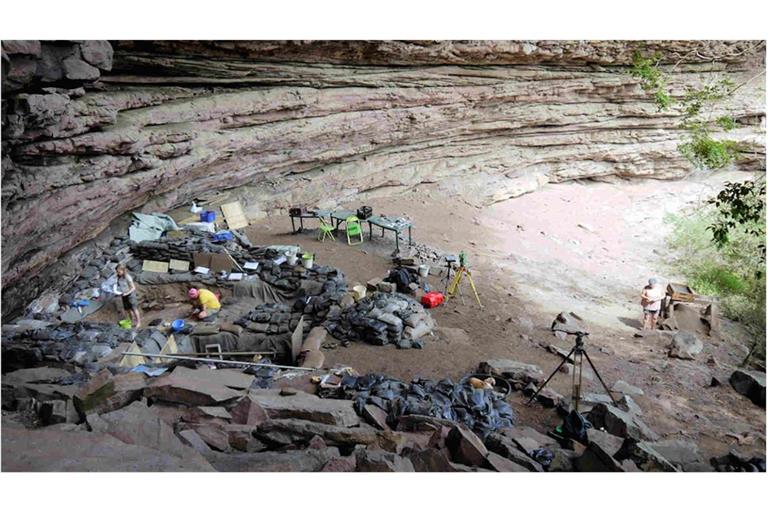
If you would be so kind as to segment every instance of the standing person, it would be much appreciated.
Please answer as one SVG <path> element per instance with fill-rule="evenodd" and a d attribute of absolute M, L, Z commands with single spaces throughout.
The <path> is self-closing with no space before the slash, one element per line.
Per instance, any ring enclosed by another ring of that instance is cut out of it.
<path fill-rule="evenodd" d="M 141 319 L 138 304 L 136 289 L 134 282 L 124 265 L 121 264 L 116 267 L 117 283 L 117 288 L 121 295 L 123 307 L 125 311 L 129 312 L 131 317 L 133 328 L 139 328 L 141 324 Z"/>
<path fill-rule="evenodd" d="M 221 306 L 219 299 L 213 292 L 205 289 L 189 288 L 188 295 L 195 309 L 192 311 L 192 316 L 204 321 L 213 321 L 220 310 Z"/>
<path fill-rule="evenodd" d="M 655 330 L 658 317 L 661 307 L 661 302 L 665 295 L 664 289 L 662 287 L 657 278 L 650 278 L 647 286 L 644 287 L 641 296 L 641 305 L 643 308 L 644 317 L 643 318 L 643 330 Z"/>

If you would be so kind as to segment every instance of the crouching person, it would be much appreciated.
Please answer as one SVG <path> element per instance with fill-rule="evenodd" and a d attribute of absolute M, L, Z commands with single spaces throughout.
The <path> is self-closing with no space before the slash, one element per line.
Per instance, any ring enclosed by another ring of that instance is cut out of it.
<path fill-rule="evenodd" d="M 217 296 L 211 291 L 204 289 L 190 288 L 188 292 L 188 296 L 194 308 L 192 313 L 192 317 L 205 321 L 213 321 L 221 309 L 221 305 Z"/>

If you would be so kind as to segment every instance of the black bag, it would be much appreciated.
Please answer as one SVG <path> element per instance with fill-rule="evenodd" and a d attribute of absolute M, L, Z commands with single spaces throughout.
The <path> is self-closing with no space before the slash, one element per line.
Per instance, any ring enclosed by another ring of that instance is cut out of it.
<path fill-rule="evenodd" d="M 573 409 L 564 419 L 562 427 L 562 432 L 565 437 L 575 440 L 586 445 L 588 441 L 588 437 L 587 430 L 593 426 L 591 424 L 586 418 Z"/>
<path fill-rule="evenodd" d="M 368 218 L 372 215 L 372 208 L 368 206 L 361 206 L 357 211 L 357 215 L 356 215 L 359 219 L 364 220 Z"/>

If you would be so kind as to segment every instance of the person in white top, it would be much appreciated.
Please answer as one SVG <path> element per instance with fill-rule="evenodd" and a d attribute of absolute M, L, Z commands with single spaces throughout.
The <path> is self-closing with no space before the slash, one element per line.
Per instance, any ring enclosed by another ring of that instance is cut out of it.
<path fill-rule="evenodd" d="M 661 308 L 661 304 L 665 294 L 664 290 L 657 278 L 650 278 L 647 286 L 644 287 L 641 296 L 641 305 L 643 308 L 643 330 L 655 330 L 658 317 Z"/>
<path fill-rule="evenodd" d="M 116 267 L 117 287 L 117 291 L 121 297 L 124 310 L 130 313 L 133 328 L 138 329 L 141 325 L 141 318 L 139 310 L 136 289 L 133 279 L 127 271 L 126 266 L 121 264 Z"/>

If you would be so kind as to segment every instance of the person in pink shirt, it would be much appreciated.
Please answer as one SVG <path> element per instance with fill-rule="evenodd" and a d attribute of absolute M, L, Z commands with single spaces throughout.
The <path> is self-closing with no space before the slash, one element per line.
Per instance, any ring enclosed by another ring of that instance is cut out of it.
<path fill-rule="evenodd" d="M 659 282 L 657 278 L 650 278 L 647 286 L 644 287 L 641 296 L 641 305 L 643 308 L 643 330 L 655 330 L 658 317 L 661 308 L 661 304 L 665 294 L 664 290 Z"/>

